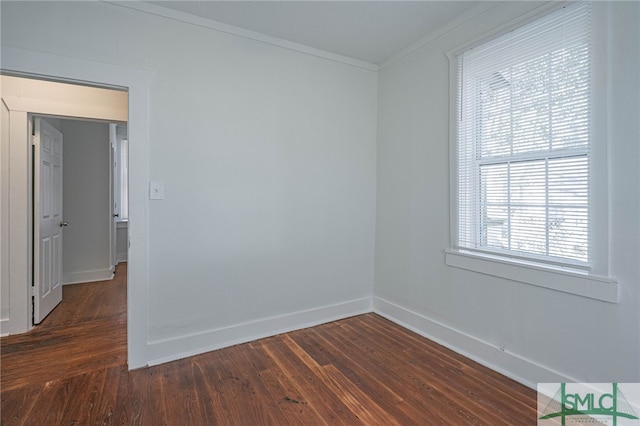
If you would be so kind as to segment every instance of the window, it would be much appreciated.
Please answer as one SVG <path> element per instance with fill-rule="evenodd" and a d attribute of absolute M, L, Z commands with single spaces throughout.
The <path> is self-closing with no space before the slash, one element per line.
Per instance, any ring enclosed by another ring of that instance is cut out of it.
<path fill-rule="evenodd" d="M 457 70 L 457 159 L 457 207 L 455 248 L 525 261 L 588 270 L 590 263 L 590 239 L 589 182 L 591 135 L 591 80 L 590 3 L 582 2 L 555 11 L 535 21 L 456 56 Z"/>
<path fill-rule="evenodd" d="M 551 5 L 545 8 L 553 11 L 505 34 L 479 44 L 449 52 L 453 90 L 451 117 L 451 189 L 451 248 L 446 250 L 445 262 L 449 266 L 613 303 L 619 301 L 617 280 L 608 276 L 609 265 L 607 143 L 607 28 L 607 4 L 595 2 L 574 2 L 561 8 Z"/>

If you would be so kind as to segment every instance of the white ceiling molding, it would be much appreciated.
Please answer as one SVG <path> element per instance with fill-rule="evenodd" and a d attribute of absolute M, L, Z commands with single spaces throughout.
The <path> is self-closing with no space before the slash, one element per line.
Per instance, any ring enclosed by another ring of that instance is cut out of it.
<path fill-rule="evenodd" d="M 257 32 L 268 36 L 286 40 L 374 64 L 382 63 L 422 38 L 444 26 L 466 12 L 478 6 L 480 2 L 476 0 L 448 1 L 443 0 L 415 1 L 398 0 L 324 1 L 254 1 L 233 1 L 147 0 L 146 3 Z"/>
<path fill-rule="evenodd" d="M 377 72 L 379 67 L 375 64 L 341 55 L 316 48 L 260 33 L 224 23 L 148 3 L 139 1 L 119 1 L 103 0 L 104 2 L 118 6 L 165 18 L 238 36 L 287 49 L 345 64 L 371 71 Z"/>
<path fill-rule="evenodd" d="M 485 13 L 493 8 L 501 2 L 499 1 L 484 1 L 477 6 L 457 17 L 444 26 L 430 33 L 421 39 L 410 45 L 379 65 L 379 70 L 405 57 L 413 52 L 445 35 L 470 20 Z"/>

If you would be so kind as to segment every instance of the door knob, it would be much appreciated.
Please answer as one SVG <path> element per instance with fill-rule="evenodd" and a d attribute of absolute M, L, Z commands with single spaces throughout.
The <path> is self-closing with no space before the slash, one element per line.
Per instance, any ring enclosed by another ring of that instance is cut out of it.
<path fill-rule="evenodd" d="M 119 214 L 117 213 L 112 215 L 114 216 L 112 217 L 119 217 Z"/>
<path fill-rule="evenodd" d="M 68 222 L 61 222 L 59 226 L 62 227 L 66 227 L 68 226 Z"/>

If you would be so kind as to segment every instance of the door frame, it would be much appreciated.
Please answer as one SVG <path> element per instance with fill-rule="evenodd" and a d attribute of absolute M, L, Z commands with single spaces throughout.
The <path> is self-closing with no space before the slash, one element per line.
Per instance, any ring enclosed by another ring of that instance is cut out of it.
<path fill-rule="evenodd" d="M 129 255 L 127 297 L 127 358 L 129 370 L 147 366 L 148 328 L 148 286 L 149 242 L 148 229 L 149 133 L 149 93 L 154 74 L 149 71 L 2 46 L 1 71 L 5 74 L 29 78 L 43 79 L 65 83 L 73 83 L 104 88 L 128 89 L 129 106 L 128 110 L 129 154 L 130 171 L 129 180 Z M 23 322 L 28 323 L 27 304 L 31 274 L 30 267 L 32 260 L 30 230 L 33 219 L 29 217 L 31 187 L 28 176 L 30 149 L 27 140 L 27 113 L 50 115 L 62 115 L 29 100 L 21 97 L 18 103 L 23 105 L 9 105 L 11 142 L 10 159 L 12 166 L 10 173 L 9 218 L 11 224 L 9 235 L 10 270 L 9 279 L 11 316 L 18 313 Z M 13 136 L 17 137 L 14 143 Z"/>
<path fill-rule="evenodd" d="M 110 247 L 109 252 L 110 262 L 110 266 L 114 274 L 117 263 L 117 237 L 115 205 L 116 201 L 115 192 L 118 185 L 115 166 L 117 161 L 116 156 L 117 149 L 115 145 L 117 142 L 115 132 L 116 123 L 108 123 L 109 131 L 109 206 L 110 210 L 109 221 L 109 229 Z"/>

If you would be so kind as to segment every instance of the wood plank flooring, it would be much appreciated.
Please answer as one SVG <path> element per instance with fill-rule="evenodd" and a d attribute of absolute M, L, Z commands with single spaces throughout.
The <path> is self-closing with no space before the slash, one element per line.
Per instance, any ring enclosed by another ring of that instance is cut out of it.
<path fill-rule="evenodd" d="M 374 314 L 367 314 L 219 350 L 158 366 L 131 371 L 126 369 L 126 286 L 124 268 L 118 268 L 115 281 L 65 286 L 63 304 L 33 332 L 1 339 L 1 420 L 4 425 L 271 425 L 536 425 L 536 392 Z"/>
<path fill-rule="evenodd" d="M 18 387 L 35 383 L 44 383 L 59 379 L 67 378 L 93 370 L 126 364 L 126 347 L 127 343 L 126 328 L 126 262 L 117 266 L 114 279 L 109 281 L 63 286 L 63 301 L 44 320 L 29 333 L 0 338 L 0 385 L 3 392 Z"/>

